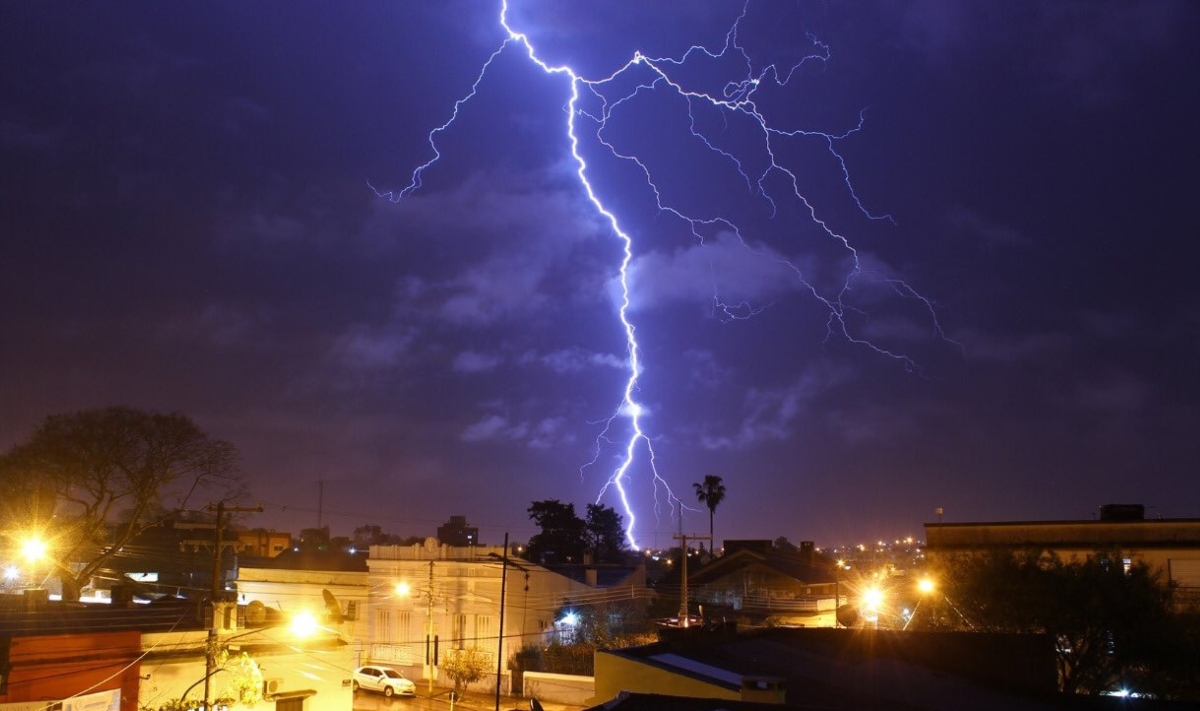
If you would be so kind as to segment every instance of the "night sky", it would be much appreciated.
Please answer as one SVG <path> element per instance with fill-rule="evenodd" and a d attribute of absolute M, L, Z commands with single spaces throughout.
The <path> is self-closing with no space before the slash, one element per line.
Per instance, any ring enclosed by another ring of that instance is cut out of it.
<path fill-rule="evenodd" d="M 690 486 L 710 473 L 723 477 L 729 496 L 716 512 L 716 538 L 778 538 L 832 545 L 920 534 L 942 506 L 945 521 L 1089 519 L 1103 503 L 1144 503 L 1150 517 L 1200 517 L 1200 287 L 1196 212 L 1200 153 L 1200 7 L 1191 2 L 1043 2 L 923 0 L 862 3 L 592 3 L 514 2 L 507 19 L 545 61 L 596 82 L 612 76 L 636 55 L 688 59 L 660 63 L 674 87 L 640 64 L 583 94 L 575 122 L 590 185 L 630 240 L 628 321 L 636 328 L 641 370 L 633 394 L 661 481 L 655 486 L 645 441 L 636 442 L 626 481 L 639 545 L 665 547 L 679 528 L 665 487 L 685 500 L 684 531 L 707 534 L 708 518 Z M 47 415 L 115 404 L 186 414 L 212 436 L 234 442 L 260 514 L 244 523 L 293 531 L 323 522 L 338 536 L 370 523 L 400 535 L 429 535 L 452 514 L 465 514 L 486 542 L 530 537 L 529 502 L 557 497 L 584 512 L 622 461 L 631 437 L 626 337 L 620 321 L 622 241 L 582 188 L 566 128 L 571 79 L 538 68 L 520 42 L 506 45 L 497 2 L 3 3 L 0 17 L 0 448 L 24 440 Z M 683 92 L 755 101 L 725 108 Z M 761 80 L 753 94 L 736 93 L 748 75 Z M 611 486 L 599 501 L 624 510 Z"/>

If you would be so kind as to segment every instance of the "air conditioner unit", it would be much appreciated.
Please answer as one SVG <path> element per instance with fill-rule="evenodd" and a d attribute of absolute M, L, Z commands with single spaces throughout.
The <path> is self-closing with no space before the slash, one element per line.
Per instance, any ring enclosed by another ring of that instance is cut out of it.
<path fill-rule="evenodd" d="M 263 699 L 268 700 L 282 689 L 283 683 L 283 679 L 279 678 L 265 678 L 263 682 Z"/>

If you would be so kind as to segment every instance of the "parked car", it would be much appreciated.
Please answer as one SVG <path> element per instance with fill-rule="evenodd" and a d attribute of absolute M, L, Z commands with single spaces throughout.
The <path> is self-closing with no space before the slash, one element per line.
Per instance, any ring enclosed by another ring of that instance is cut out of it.
<path fill-rule="evenodd" d="M 352 688 L 354 692 L 360 689 L 382 692 L 387 698 L 395 695 L 406 696 L 415 696 L 416 692 L 415 684 L 398 671 L 387 667 L 379 666 L 364 666 L 355 670 L 352 676 Z"/>

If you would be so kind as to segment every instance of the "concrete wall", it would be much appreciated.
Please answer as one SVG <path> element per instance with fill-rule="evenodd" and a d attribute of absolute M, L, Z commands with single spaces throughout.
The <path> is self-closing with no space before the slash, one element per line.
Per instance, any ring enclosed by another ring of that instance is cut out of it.
<path fill-rule="evenodd" d="M 522 696 L 545 701 L 575 705 L 588 705 L 595 696 L 595 677 L 557 674 L 541 672 L 524 672 Z"/>

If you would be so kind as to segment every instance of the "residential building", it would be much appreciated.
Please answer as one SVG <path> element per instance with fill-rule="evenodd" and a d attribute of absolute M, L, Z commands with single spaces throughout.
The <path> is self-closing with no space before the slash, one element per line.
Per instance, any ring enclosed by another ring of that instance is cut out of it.
<path fill-rule="evenodd" d="M 1078 520 L 1014 522 L 925 523 L 926 550 L 929 557 L 999 548 L 1020 549 L 1041 549 L 1052 551 L 1065 559 L 1084 557 L 1099 550 L 1116 550 L 1130 563 L 1140 561 L 1162 572 L 1164 580 L 1176 585 L 1176 599 L 1182 603 L 1200 603 L 1200 519 L 1145 519 L 1142 505 L 1108 505 L 1100 507 L 1098 519 Z"/>
<path fill-rule="evenodd" d="M 461 515 L 452 515 L 446 523 L 437 528 L 437 540 L 444 545 L 459 547 L 468 547 L 480 544 L 478 528 L 468 525 L 466 517 Z"/>
<path fill-rule="evenodd" d="M 489 666 L 495 669 L 497 656 L 505 662 L 524 645 L 549 642 L 562 626 L 559 617 L 571 604 L 587 604 L 608 595 L 602 590 L 519 558 L 509 557 L 506 564 L 504 547 L 482 546 L 462 547 L 441 545 L 433 536 L 421 544 L 406 546 L 371 546 L 368 567 L 369 662 L 405 667 L 410 677 L 438 684 L 438 666 L 450 650 L 476 647 L 490 659 Z M 481 684 L 495 689 L 495 677 Z"/>
<path fill-rule="evenodd" d="M 272 558 L 290 549 L 292 545 L 291 533 L 278 531 L 261 529 L 237 531 L 237 551 L 238 555 Z"/>
<path fill-rule="evenodd" d="M 722 557 L 712 560 L 688 575 L 689 601 L 696 612 L 704 611 L 704 617 L 732 617 L 749 623 L 817 627 L 833 627 L 838 588 L 836 565 L 819 555 L 812 542 L 802 542 L 798 551 L 777 549 L 770 540 L 726 540 Z"/>

